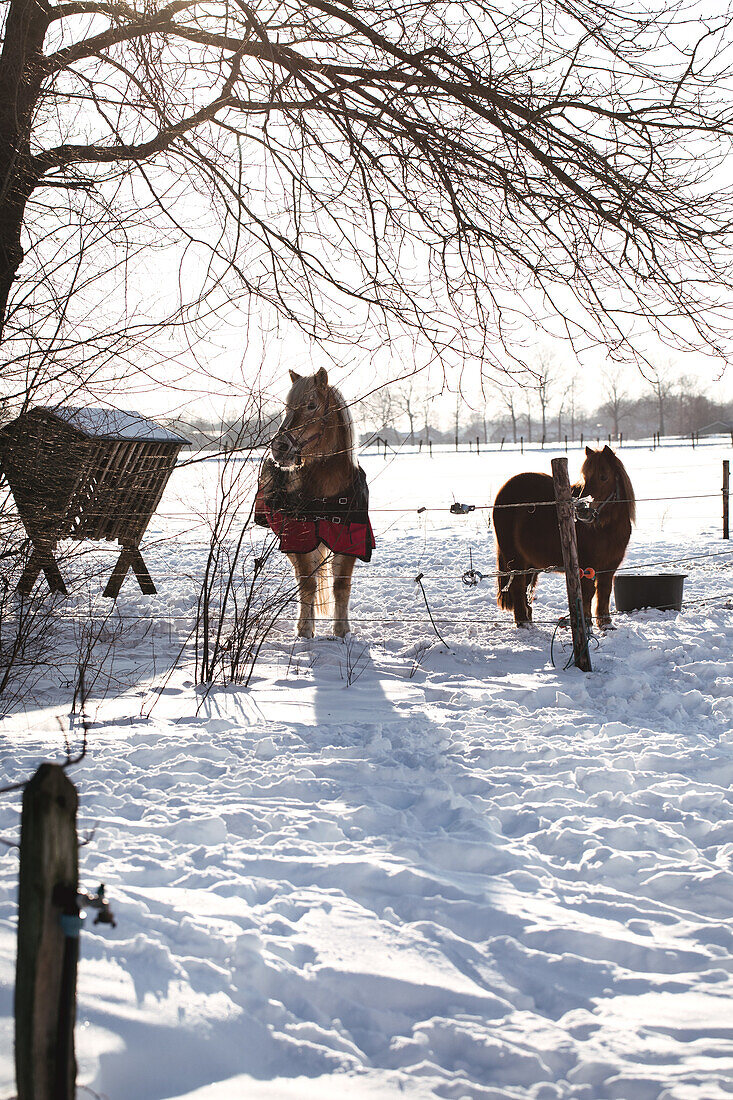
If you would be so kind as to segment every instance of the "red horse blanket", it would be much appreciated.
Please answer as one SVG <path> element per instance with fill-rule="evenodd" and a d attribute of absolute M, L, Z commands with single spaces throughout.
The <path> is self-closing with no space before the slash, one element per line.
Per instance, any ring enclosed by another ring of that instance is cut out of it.
<path fill-rule="evenodd" d="M 285 472 L 268 459 L 263 468 L 255 504 L 255 522 L 262 526 L 269 526 L 279 538 L 279 549 L 286 553 L 306 553 L 314 550 L 321 542 L 335 553 L 353 556 L 366 562 L 370 561 L 375 541 L 368 515 L 368 488 L 365 475 L 360 466 L 356 468 L 352 484 L 336 496 L 322 498 L 287 492 Z"/>

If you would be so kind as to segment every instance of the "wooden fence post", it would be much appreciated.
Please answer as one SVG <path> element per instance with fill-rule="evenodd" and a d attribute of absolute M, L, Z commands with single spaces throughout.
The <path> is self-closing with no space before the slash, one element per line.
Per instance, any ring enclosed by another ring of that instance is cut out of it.
<path fill-rule="evenodd" d="M 723 460 L 723 486 L 722 490 L 723 496 L 723 539 L 729 539 L 729 480 L 730 464 L 729 460 Z"/>
<path fill-rule="evenodd" d="M 76 1069 L 74 1047 L 77 941 L 65 935 L 60 920 L 61 910 L 52 897 L 57 886 L 76 895 L 78 887 L 78 846 L 76 828 L 77 792 L 61 766 L 44 762 L 24 790 L 21 824 L 17 955 L 15 1001 L 15 1047 L 17 1100 L 74 1100 Z"/>
<path fill-rule="evenodd" d="M 583 611 L 582 594 L 573 511 L 571 490 L 568 473 L 567 457 L 552 458 L 551 464 L 554 483 L 559 527 L 566 580 L 575 665 L 583 671 L 590 672 L 592 668 L 588 645 L 588 635 Z"/>

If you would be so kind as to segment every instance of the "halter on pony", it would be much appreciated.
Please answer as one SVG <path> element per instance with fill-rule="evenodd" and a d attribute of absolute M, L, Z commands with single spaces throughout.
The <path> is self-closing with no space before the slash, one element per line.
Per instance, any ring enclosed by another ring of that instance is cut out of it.
<path fill-rule="evenodd" d="M 327 418 L 330 411 L 331 392 L 327 392 L 324 408 L 320 418 L 320 427 L 312 435 L 298 439 L 288 425 L 291 424 L 296 414 L 292 411 L 286 415 L 272 443 L 273 450 L 278 440 L 285 440 L 289 445 L 294 461 L 293 465 L 298 466 L 302 465 L 302 452 L 304 447 L 322 438 L 325 432 Z"/>
<path fill-rule="evenodd" d="M 621 488 L 618 476 L 615 482 L 615 487 L 611 494 L 599 502 L 593 499 L 587 498 L 579 498 L 575 504 L 575 518 L 579 521 L 588 525 L 592 525 L 596 522 L 604 508 L 609 504 L 617 501 L 621 499 Z"/>

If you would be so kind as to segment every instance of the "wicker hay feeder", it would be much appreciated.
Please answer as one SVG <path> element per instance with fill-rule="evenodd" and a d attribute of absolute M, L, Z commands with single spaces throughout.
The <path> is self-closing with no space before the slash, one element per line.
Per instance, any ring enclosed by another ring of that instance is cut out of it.
<path fill-rule="evenodd" d="M 134 571 L 143 594 L 156 594 L 156 589 L 139 549 L 143 534 L 158 505 L 181 448 L 189 441 L 135 413 L 104 409 L 34 408 L 0 429 L 0 465 L 34 550 L 19 582 L 17 591 L 29 593 L 42 569 L 53 592 L 68 593 L 53 552 L 61 539 L 119 541 L 121 552 L 103 594 L 116 599 L 129 568 Z"/>

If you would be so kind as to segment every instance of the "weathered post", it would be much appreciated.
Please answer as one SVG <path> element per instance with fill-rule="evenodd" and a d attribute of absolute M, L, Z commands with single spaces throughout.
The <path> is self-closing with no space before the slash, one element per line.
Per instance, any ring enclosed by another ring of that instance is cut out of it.
<path fill-rule="evenodd" d="M 24 790 L 21 826 L 17 955 L 15 1001 L 15 1047 L 17 1100 L 74 1100 L 76 1069 L 74 1046 L 74 1030 L 78 941 L 66 935 L 60 920 L 61 910 L 54 900 L 54 890 L 70 891 L 75 898 L 78 887 L 78 846 L 76 830 L 77 792 L 61 766 L 44 762 Z"/>
<path fill-rule="evenodd" d="M 524 452 L 524 438 L 522 435 L 520 438 L 520 452 L 523 456 Z"/>
<path fill-rule="evenodd" d="M 729 537 L 729 470 L 730 465 L 729 460 L 723 460 L 723 486 L 722 490 L 723 496 L 723 538 L 727 540 Z"/>
<path fill-rule="evenodd" d="M 582 594 L 573 511 L 571 489 L 569 481 L 567 461 L 565 457 L 553 458 L 551 463 L 555 492 L 559 528 L 566 580 L 575 665 L 583 671 L 592 671 L 588 643 L 588 635 L 583 611 Z"/>

